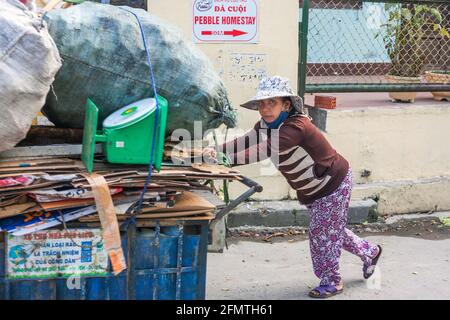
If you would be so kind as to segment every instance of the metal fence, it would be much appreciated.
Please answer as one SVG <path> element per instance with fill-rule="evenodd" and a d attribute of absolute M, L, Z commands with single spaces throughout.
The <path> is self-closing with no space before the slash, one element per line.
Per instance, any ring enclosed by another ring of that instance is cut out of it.
<path fill-rule="evenodd" d="M 360 1 L 356 0 L 300 0 L 301 14 L 299 44 L 300 48 L 299 71 L 299 94 L 326 92 L 370 92 L 405 91 L 450 91 L 450 17 L 450 0 L 407 1 L 395 0 Z M 386 75 L 395 76 L 396 85 L 387 80 Z M 430 71 L 439 75 L 435 76 L 427 75 Z"/>

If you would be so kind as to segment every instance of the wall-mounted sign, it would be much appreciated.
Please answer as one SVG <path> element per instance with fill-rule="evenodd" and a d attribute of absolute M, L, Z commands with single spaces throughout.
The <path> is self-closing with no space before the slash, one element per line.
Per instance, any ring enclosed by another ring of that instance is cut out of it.
<path fill-rule="evenodd" d="M 218 43 L 230 42 L 255 43 L 258 41 L 258 0 L 193 0 L 193 31 L 194 41 L 200 43 L 205 42 Z"/>

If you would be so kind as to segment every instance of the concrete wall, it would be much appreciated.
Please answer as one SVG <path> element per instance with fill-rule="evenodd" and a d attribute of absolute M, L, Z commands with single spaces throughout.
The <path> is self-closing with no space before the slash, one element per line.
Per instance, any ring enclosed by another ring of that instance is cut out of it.
<path fill-rule="evenodd" d="M 434 105 L 407 104 L 394 107 L 378 107 L 343 109 L 327 110 L 326 136 L 336 150 L 349 160 L 353 170 L 354 180 L 356 184 L 352 196 L 352 200 L 371 198 L 378 200 L 378 210 L 380 214 L 390 214 L 437 210 L 450 210 L 450 103 L 441 102 Z M 370 176 L 363 176 L 363 171 L 370 172 Z M 291 190 L 290 194 L 292 198 L 296 194 Z"/>
<path fill-rule="evenodd" d="M 383 41 L 384 33 L 380 26 L 387 21 L 387 14 L 384 9 L 384 4 L 374 3 L 363 3 L 360 9 L 310 9 L 309 22 L 309 29 L 312 33 L 308 46 L 308 62 L 311 63 L 360 63 L 390 62 Z M 335 45 L 337 41 L 340 45 Z"/>

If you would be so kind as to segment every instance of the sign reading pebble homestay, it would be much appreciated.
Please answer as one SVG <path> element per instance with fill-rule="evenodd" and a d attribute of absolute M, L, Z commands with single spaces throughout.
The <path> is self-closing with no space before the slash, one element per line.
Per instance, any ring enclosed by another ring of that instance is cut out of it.
<path fill-rule="evenodd" d="M 193 0 L 193 33 L 195 42 L 220 42 L 222 43 L 227 42 L 256 43 L 258 39 L 258 0 Z"/>

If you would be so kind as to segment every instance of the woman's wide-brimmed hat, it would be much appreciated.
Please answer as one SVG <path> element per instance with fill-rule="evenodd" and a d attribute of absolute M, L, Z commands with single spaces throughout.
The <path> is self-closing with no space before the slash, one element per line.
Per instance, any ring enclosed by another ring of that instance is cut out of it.
<path fill-rule="evenodd" d="M 243 107 L 254 110 L 258 110 L 259 101 L 266 99 L 280 97 L 288 97 L 292 100 L 292 105 L 298 113 L 303 113 L 303 102 L 302 98 L 295 94 L 291 88 L 289 84 L 289 79 L 278 76 L 273 76 L 262 79 L 259 84 L 256 95 L 252 99 L 241 105 Z"/>

